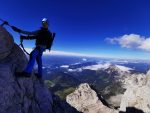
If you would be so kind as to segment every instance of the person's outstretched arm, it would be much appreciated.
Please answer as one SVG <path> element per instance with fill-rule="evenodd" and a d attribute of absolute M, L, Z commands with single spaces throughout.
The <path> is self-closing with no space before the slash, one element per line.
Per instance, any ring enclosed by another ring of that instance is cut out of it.
<path fill-rule="evenodd" d="M 36 39 L 36 36 L 28 36 L 30 35 L 26 36 L 21 35 L 20 38 L 23 39 L 29 40 Z"/>
<path fill-rule="evenodd" d="M 14 26 L 11 26 L 12 29 L 16 32 L 28 35 L 37 35 L 38 31 L 38 30 L 30 32 L 28 31 L 24 31 Z"/>
<path fill-rule="evenodd" d="M 24 31 L 22 29 L 20 33 L 28 35 L 35 35 L 33 36 L 37 35 L 38 31 L 38 30 L 30 32 L 28 31 Z"/>

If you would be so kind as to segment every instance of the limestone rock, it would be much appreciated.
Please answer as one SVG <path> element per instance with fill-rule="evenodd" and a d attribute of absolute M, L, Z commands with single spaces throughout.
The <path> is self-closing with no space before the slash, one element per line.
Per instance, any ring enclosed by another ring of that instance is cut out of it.
<path fill-rule="evenodd" d="M 118 98 L 120 98 L 122 97 L 120 106 L 119 110 L 115 110 L 109 107 L 104 105 L 101 99 L 98 98 L 96 92 L 90 88 L 88 84 L 81 84 L 72 94 L 68 95 L 66 99 L 69 104 L 74 107 L 79 111 L 86 113 L 125 113 L 150 113 L 150 89 L 149 82 L 150 70 L 146 75 L 142 74 L 140 74 L 136 76 L 136 74 L 132 75 L 131 79 L 128 78 L 127 80 L 129 80 L 129 84 L 124 94 L 123 95 L 117 95 L 112 98 L 111 99 L 115 102 L 113 103 L 118 102 Z"/>
<path fill-rule="evenodd" d="M 150 113 L 150 86 L 149 82 L 150 78 L 149 80 L 150 75 L 150 71 L 147 71 L 149 72 L 145 75 L 138 77 L 139 76 L 135 76 L 136 80 L 136 82 L 132 83 L 135 85 L 130 85 L 130 87 L 128 87 L 124 94 L 122 98 L 120 107 L 120 111 L 124 111 L 125 113 L 126 109 L 126 108 L 131 107 L 133 107 L 141 110 L 146 113 Z"/>
<path fill-rule="evenodd" d="M 148 113 L 150 113 L 150 88 L 146 86 L 142 86 L 144 87 L 132 87 L 127 89 L 123 97 L 121 102 L 120 111 L 126 111 L 127 106 L 128 107 L 132 107 L 143 110 L 143 112 Z"/>
<path fill-rule="evenodd" d="M 76 89 L 75 92 L 74 92 L 71 94 L 67 96 L 66 100 L 70 105 L 74 107 L 79 111 L 86 113 L 115 113 L 119 112 L 113 109 L 111 109 L 103 105 L 101 101 L 99 100 L 95 91 L 91 89 L 89 85 L 86 83 L 82 84 L 79 86 L 80 87 Z"/>

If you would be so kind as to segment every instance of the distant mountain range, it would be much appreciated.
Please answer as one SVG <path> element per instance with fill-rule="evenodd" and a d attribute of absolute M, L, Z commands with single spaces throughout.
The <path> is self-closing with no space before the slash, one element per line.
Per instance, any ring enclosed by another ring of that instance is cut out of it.
<path fill-rule="evenodd" d="M 150 66 L 150 62 L 149 61 L 137 60 L 126 60 L 108 59 L 96 58 L 82 57 L 56 56 L 48 56 L 44 57 L 43 62 L 44 66 L 43 67 L 45 80 L 48 80 L 50 84 L 50 90 L 51 90 L 58 94 L 60 97 L 62 94 L 64 99 L 66 95 L 74 91 L 75 87 L 76 87 L 81 83 L 88 83 L 93 86 L 94 86 L 96 90 L 106 98 L 108 99 L 111 96 L 115 95 L 119 93 L 122 93 L 126 90 L 122 87 L 122 83 L 125 75 L 126 76 L 130 75 L 133 73 L 146 73 Z"/>

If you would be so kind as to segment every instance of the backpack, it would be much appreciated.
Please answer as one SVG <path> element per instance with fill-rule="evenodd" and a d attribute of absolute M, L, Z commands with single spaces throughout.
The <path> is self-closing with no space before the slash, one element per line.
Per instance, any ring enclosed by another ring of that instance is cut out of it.
<path fill-rule="evenodd" d="M 55 33 L 51 33 L 51 39 L 50 37 L 47 41 L 46 49 L 51 50 L 51 48 L 53 44 L 54 39 L 56 34 Z"/>

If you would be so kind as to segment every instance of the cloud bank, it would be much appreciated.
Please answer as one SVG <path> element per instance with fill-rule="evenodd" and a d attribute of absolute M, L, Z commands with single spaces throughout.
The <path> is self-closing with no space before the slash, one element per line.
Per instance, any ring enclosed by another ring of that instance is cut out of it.
<path fill-rule="evenodd" d="M 70 52 L 65 51 L 51 50 L 50 52 L 47 50 L 42 54 L 47 55 L 55 55 L 68 56 L 74 56 L 87 57 L 91 57 L 104 58 L 111 58 L 110 56 L 103 54 L 99 54 L 101 55 L 97 54 L 86 54 L 82 53 Z M 29 53 L 34 49 L 29 48 L 25 48 L 25 50 Z M 84 58 L 81 60 L 85 61 L 88 60 Z"/>
<path fill-rule="evenodd" d="M 51 50 L 50 52 L 47 50 L 42 54 L 47 55 L 58 55 L 71 56 L 88 56 L 86 54 L 76 53 L 72 52 L 58 51 Z M 29 53 L 34 49 L 29 48 L 25 48 L 25 50 Z"/>
<path fill-rule="evenodd" d="M 122 48 L 135 49 L 146 51 L 150 51 L 150 37 L 147 38 L 143 36 L 141 36 L 137 34 L 128 34 L 130 35 L 125 35 L 118 37 L 110 38 L 106 38 L 106 41 L 112 44 L 119 44 Z"/>

